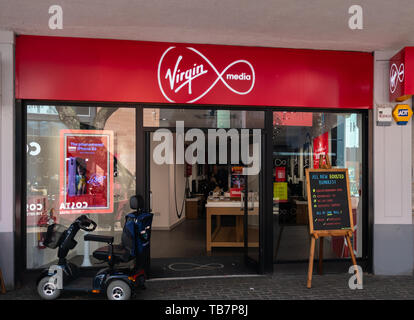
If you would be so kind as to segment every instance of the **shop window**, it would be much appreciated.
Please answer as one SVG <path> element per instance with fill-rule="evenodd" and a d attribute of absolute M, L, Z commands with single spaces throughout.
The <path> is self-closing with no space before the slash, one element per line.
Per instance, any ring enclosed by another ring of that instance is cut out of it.
<path fill-rule="evenodd" d="M 119 242 L 125 215 L 130 212 L 129 199 L 136 191 L 135 179 L 136 166 L 135 155 L 135 108 L 27 105 L 27 182 L 26 232 L 27 236 L 27 269 L 45 267 L 56 260 L 57 251 L 46 248 L 43 244 L 44 233 L 48 225 L 56 222 L 65 226 L 70 225 L 76 217 L 85 213 L 99 225 L 94 234 L 115 235 L 115 242 Z M 79 232 L 76 240 L 78 244 L 70 257 L 80 264 L 85 255 L 89 255 L 100 244 L 91 242 L 88 253 L 84 251 L 83 232 Z"/>
<path fill-rule="evenodd" d="M 362 150 L 362 115 L 357 113 L 309 112 L 273 112 L 273 175 L 274 187 L 273 194 L 274 238 L 274 261 L 295 261 L 308 259 L 310 242 L 309 237 L 308 213 L 305 168 L 318 168 L 320 155 L 328 156 L 333 168 L 347 168 L 349 173 L 352 209 L 355 228 L 353 239 L 353 245 L 357 257 L 362 257 L 362 222 L 363 218 L 362 205 Z M 350 258 L 348 248 L 343 237 L 329 237 L 324 247 L 324 259 Z"/>

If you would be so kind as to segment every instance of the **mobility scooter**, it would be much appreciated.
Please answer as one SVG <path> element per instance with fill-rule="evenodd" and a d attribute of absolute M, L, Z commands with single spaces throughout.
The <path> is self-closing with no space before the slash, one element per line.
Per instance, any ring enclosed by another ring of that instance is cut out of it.
<path fill-rule="evenodd" d="M 37 281 L 37 292 L 44 299 L 50 300 L 57 299 L 63 291 L 81 291 L 91 293 L 106 293 L 109 300 L 128 300 L 134 292 L 137 287 L 145 288 L 145 265 L 148 257 L 153 213 L 142 212 L 143 200 L 141 196 L 133 196 L 130 200 L 130 208 L 137 211 L 127 214 L 120 245 L 113 245 L 114 237 L 89 234 L 84 236 L 84 241 L 93 241 L 106 243 L 108 245 L 93 251 L 93 257 L 109 265 L 100 270 L 94 275 L 88 275 L 86 270 L 82 270 L 77 266 L 66 259 L 69 251 L 75 248 L 77 243 L 74 239 L 80 229 L 90 232 L 94 231 L 97 224 L 85 215 L 79 216 L 67 229 L 57 224 L 50 225 L 46 233 L 44 245 L 53 249 L 58 248 L 58 263 L 43 271 Z M 130 267 L 115 268 L 116 264 L 129 262 L 135 259 L 134 266 Z"/>

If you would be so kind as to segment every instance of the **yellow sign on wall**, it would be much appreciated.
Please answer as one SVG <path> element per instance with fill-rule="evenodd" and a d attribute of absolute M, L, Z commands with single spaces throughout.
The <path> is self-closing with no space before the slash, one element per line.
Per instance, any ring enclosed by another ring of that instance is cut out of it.
<path fill-rule="evenodd" d="M 273 185 L 273 192 L 274 190 L 273 198 L 280 201 L 283 200 L 287 200 L 288 198 L 288 193 L 287 182 L 274 182 Z"/>
<path fill-rule="evenodd" d="M 398 125 L 406 125 L 407 123 L 410 119 L 413 113 L 409 105 L 405 104 L 397 104 L 392 113 L 393 115 L 394 120 L 396 121 Z"/>

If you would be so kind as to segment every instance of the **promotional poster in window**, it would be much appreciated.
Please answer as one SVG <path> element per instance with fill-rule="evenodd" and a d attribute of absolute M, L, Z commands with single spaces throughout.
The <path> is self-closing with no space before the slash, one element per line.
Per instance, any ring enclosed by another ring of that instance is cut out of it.
<path fill-rule="evenodd" d="M 113 155 L 113 132 L 106 130 L 60 130 L 60 199 L 59 210 L 60 214 L 64 214 L 109 213 L 113 212 L 113 172 L 114 168 Z"/>

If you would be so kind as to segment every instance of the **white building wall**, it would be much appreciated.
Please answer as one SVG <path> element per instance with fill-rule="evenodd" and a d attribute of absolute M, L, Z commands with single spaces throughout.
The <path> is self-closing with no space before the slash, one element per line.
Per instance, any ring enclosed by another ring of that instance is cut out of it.
<path fill-rule="evenodd" d="M 373 182 L 374 230 L 373 253 L 373 260 L 374 274 L 413 274 L 413 257 L 414 253 L 412 215 L 412 194 L 411 190 L 412 186 L 411 178 L 412 166 L 412 125 L 411 120 L 406 126 L 398 126 L 394 120 L 390 126 L 376 126 L 376 114 L 378 106 L 389 106 L 393 108 L 397 103 L 389 103 L 389 60 L 397 51 L 377 51 L 374 55 L 374 72 L 373 153 L 374 173 Z M 412 105 L 411 99 L 402 103 Z"/>

